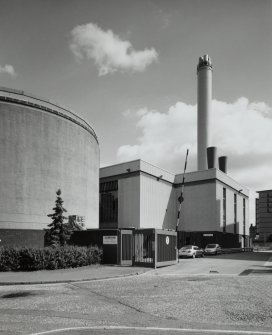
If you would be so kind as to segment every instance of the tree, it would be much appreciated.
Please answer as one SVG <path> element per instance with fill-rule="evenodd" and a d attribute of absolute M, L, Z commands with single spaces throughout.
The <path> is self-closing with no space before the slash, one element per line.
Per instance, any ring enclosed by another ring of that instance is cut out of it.
<path fill-rule="evenodd" d="M 52 218 L 52 222 L 48 225 L 49 228 L 46 235 L 47 244 L 53 246 L 63 246 L 68 243 L 66 242 L 69 240 L 70 234 L 71 234 L 65 221 L 68 218 L 64 216 L 64 212 L 68 212 L 67 211 L 63 206 L 63 201 L 61 197 L 60 198 L 61 192 L 59 188 L 56 193 L 57 194 L 57 198 L 55 202 L 55 206 L 53 209 L 54 213 L 50 214 L 47 216 Z"/>

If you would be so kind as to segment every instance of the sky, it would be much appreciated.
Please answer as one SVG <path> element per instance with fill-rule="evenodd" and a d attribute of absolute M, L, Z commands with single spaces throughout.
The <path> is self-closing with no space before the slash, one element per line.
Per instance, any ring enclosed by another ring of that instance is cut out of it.
<path fill-rule="evenodd" d="M 187 147 L 189 151 L 188 171 L 196 171 L 196 153 L 197 129 L 196 124 L 197 80 L 196 67 L 200 56 L 207 54 L 211 57 L 213 65 L 212 144 L 218 148 L 218 155 L 228 155 L 228 172 L 231 177 L 254 191 L 272 189 L 272 6 L 271 0 L 79 0 L 0 0 L 0 85 L 29 92 L 49 99 L 73 111 L 84 119 L 94 128 L 99 140 L 101 167 L 140 158 L 174 173 L 182 173 Z"/>

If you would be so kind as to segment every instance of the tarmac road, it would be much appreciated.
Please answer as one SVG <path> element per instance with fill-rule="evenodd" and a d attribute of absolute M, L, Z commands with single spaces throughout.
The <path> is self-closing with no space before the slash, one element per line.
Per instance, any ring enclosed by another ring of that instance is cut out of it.
<path fill-rule="evenodd" d="M 272 310 L 271 305 L 272 295 L 271 254 L 257 253 L 243 253 L 238 254 L 182 260 L 177 265 L 146 272 L 144 274 L 128 277 L 104 280 L 56 284 L 0 286 L 0 334 L 36 334 L 49 331 L 53 334 L 108 334 L 125 334 L 150 335 L 163 333 L 172 334 L 264 334 L 271 334 L 272 324 Z M 262 272 L 253 272 L 257 270 Z"/>
<path fill-rule="evenodd" d="M 165 267 L 161 269 L 158 269 L 158 273 L 162 274 L 166 273 L 174 275 L 205 275 L 215 273 L 213 274 L 232 275 L 241 275 L 247 270 L 251 269 L 250 275 L 253 275 L 254 273 L 263 271 L 263 274 L 268 273 L 272 270 L 272 252 L 247 252 L 245 253 L 241 253 L 225 254 L 214 256 L 209 255 L 203 258 L 189 259 L 180 258 L 178 266 L 171 267 L 170 271 Z M 193 262 L 197 263 L 192 267 Z"/>

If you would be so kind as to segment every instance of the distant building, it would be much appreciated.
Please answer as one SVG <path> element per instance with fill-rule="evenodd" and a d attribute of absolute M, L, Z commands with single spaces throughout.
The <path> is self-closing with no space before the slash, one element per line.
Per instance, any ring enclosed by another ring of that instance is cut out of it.
<path fill-rule="evenodd" d="M 259 236 L 258 240 L 261 241 L 265 242 L 270 241 L 272 242 L 272 190 L 265 190 L 261 191 L 258 191 L 259 197 L 259 199 L 256 199 L 256 219 L 257 235 Z"/>
<path fill-rule="evenodd" d="M 106 167 L 100 169 L 100 219 L 99 228 L 154 228 L 175 230 L 179 205 L 178 198 L 180 196 L 183 174 L 175 175 L 142 160 L 133 161 Z M 224 247 L 247 247 L 249 243 L 248 189 L 235 181 L 225 173 L 216 168 L 212 168 L 207 170 L 185 173 L 184 201 L 182 204 L 180 221 L 178 229 L 178 246 L 186 244 L 196 244 L 200 246 L 204 246 L 209 243 L 219 243 Z"/>
<path fill-rule="evenodd" d="M 85 217 L 83 216 L 73 215 L 69 215 L 68 218 L 68 222 L 71 227 L 75 226 L 76 227 L 78 228 L 76 229 L 85 229 Z"/>

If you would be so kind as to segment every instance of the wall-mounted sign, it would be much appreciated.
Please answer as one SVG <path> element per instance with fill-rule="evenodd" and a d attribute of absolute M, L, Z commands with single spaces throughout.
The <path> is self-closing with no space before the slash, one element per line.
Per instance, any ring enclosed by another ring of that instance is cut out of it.
<path fill-rule="evenodd" d="M 117 243 L 117 236 L 103 236 L 103 245 L 116 245 Z"/>
<path fill-rule="evenodd" d="M 208 234 L 203 234 L 204 237 L 213 237 L 213 234 L 212 234 L 206 233 Z"/>
<path fill-rule="evenodd" d="M 166 236 L 166 245 L 169 245 L 169 236 Z"/>

